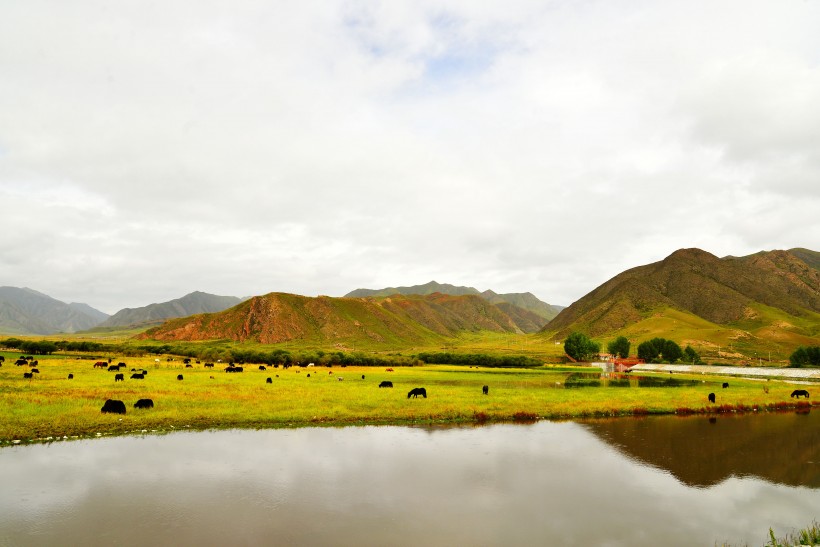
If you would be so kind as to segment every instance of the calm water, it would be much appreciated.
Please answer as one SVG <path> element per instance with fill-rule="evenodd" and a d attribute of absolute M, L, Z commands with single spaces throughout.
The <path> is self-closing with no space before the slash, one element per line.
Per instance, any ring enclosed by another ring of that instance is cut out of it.
<path fill-rule="evenodd" d="M 0 449 L 0 545 L 696 545 L 712 546 L 718 541 L 764 545 L 770 525 L 781 535 L 820 517 L 820 412 L 805 415 L 786 414 L 719 418 L 655 418 L 438 429 L 379 427 L 180 433 L 164 436 L 117 438 Z"/>

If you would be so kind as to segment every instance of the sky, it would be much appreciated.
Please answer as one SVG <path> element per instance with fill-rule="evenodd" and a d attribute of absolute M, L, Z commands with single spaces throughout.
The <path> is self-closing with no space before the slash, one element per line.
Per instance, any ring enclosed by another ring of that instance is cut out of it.
<path fill-rule="evenodd" d="M 550 304 L 568 305 L 625 269 L 661 260 L 679 248 L 698 247 L 719 256 L 801 247 L 820 250 L 820 2 L 812 0 L 756 1 L 343 1 L 64 1 L 7 0 L 0 4 L 0 285 L 29 287 L 66 302 L 85 302 L 107 313 L 177 298 L 194 290 L 245 297 L 273 291 L 340 297 L 353 289 L 422 284 L 431 280 L 500 292 L 531 292 Z"/>

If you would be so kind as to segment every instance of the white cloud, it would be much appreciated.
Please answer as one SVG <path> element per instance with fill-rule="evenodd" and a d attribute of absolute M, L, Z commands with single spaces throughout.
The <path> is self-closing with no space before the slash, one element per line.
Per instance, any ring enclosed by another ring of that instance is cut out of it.
<path fill-rule="evenodd" d="M 766 248 L 820 247 L 820 225 L 811 218 L 820 201 L 820 108 L 820 44 L 814 29 L 820 10 L 815 3 L 726 2 L 622 3 L 515 2 L 481 7 L 474 2 L 306 2 L 286 6 L 262 2 L 66 3 L 8 2 L 0 8 L 0 186 L 3 284 L 32 287 L 62 299 L 86 301 L 109 311 L 177 297 L 196 289 L 239 296 L 275 291 L 338 295 L 354 288 L 422 283 L 432 279 L 501 291 L 530 291 L 550 303 L 568 304 L 624 269 L 663 258 L 677 248 L 698 246 L 716 254 L 746 254 Z"/>

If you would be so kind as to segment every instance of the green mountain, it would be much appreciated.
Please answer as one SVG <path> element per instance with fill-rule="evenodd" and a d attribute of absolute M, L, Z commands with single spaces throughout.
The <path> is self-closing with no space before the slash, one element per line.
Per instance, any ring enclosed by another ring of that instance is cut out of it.
<path fill-rule="evenodd" d="M 195 291 L 177 299 L 161 303 L 156 303 L 138 308 L 126 308 L 119 311 L 109 318 L 98 325 L 99 328 L 122 327 L 157 324 L 168 319 L 190 316 L 196 314 L 223 311 L 243 301 L 239 297 L 221 296 Z"/>
<path fill-rule="evenodd" d="M 493 304 L 502 305 L 504 310 L 516 323 L 523 332 L 535 332 L 540 329 L 560 312 L 563 307 L 550 305 L 540 300 L 531 293 L 518 293 L 498 294 L 491 290 L 481 292 L 472 287 L 458 286 L 431 281 L 425 284 L 405 287 L 390 287 L 376 290 L 368 289 L 357 289 L 349 293 L 344 297 L 371 297 L 388 296 L 397 294 L 410 295 L 426 295 L 438 293 L 456 296 L 469 295 L 478 295 Z"/>
<path fill-rule="evenodd" d="M 146 331 L 139 337 L 166 341 L 177 340 L 202 340 L 221 339 L 275 343 L 293 340 L 312 341 L 320 344 L 335 343 L 350 343 L 389 348 L 441 341 L 465 332 L 521 332 L 511 318 L 494 305 L 476 295 L 451 296 L 439 293 L 428 295 L 395 295 L 384 297 L 353 298 L 309 297 L 284 293 L 272 293 L 255 297 L 225 311 L 170 320 L 158 327 Z"/>
<path fill-rule="evenodd" d="M 88 329 L 93 327 L 109 316 L 85 304 L 74 303 L 67 304 L 30 288 L 0 287 L 0 333 L 25 335 L 29 334 L 45 335 L 63 332 L 71 333 Z"/>
<path fill-rule="evenodd" d="M 726 257 L 722 259 L 699 249 L 681 249 L 659 262 L 630 269 L 609 280 L 564 310 L 542 330 L 548 337 L 561 338 L 574 330 L 603 338 L 623 334 L 637 340 L 665 334 L 717 346 L 722 342 L 752 348 L 773 344 L 786 347 L 816 342 L 820 331 L 820 271 L 799 258 L 817 256 L 813 251 L 770 251 L 743 257 Z"/>

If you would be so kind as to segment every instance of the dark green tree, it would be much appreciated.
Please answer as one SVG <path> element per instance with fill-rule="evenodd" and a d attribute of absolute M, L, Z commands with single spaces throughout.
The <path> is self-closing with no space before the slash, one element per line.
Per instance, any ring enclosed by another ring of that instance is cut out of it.
<path fill-rule="evenodd" d="M 661 354 L 665 340 L 661 338 L 653 338 L 655 339 L 648 340 L 638 345 L 637 352 L 639 358 L 647 362 L 651 362 L 657 359 Z"/>
<path fill-rule="evenodd" d="M 578 361 L 585 361 L 590 359 L 596 354 L 600 352 L 600 344 L 593 341 L 588 337 L 582 333 L 578 332 L 572 332 L 567 337 L 564 344 L 564 349 L 567 355 Z"/>
<path fill-rule="evenodd" d="M 607 344 L 607 351 L 611 354 L 621 358 L 626 358 L 629 356 L 630 344 L 629 340 L 625 336 L 620 336 Z"/>
<path fill-rule="evenodd" d="M 670 363 L 674 363 L 682 357 L 683 353 L 679 345 L 673 341 L 669 340 L 666 340 L 663 345 L 662 354 L 664 360 Z"/>
<path fill-rule="evenodd" d="M 790 363 L 792 367 L 813 366 L 820 366 L 820 346 L 800 346 L 790 355 Z"/>
<path fill-rule="evenodd" d="M 688 363 L 698 364 L 702 362 L 702 361 L 698 353 L 688 344 L 683 351 L 683 359 Z"/>

